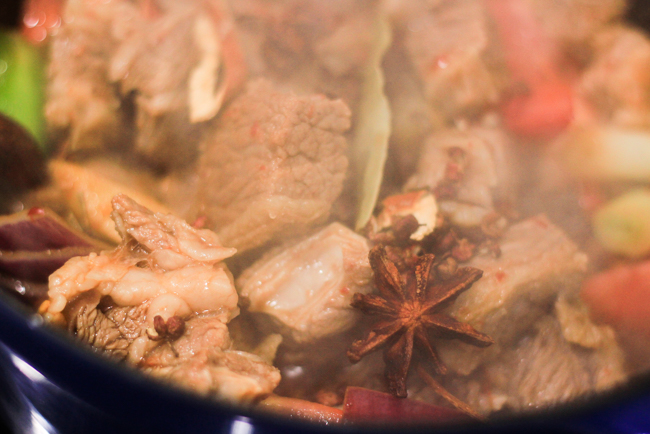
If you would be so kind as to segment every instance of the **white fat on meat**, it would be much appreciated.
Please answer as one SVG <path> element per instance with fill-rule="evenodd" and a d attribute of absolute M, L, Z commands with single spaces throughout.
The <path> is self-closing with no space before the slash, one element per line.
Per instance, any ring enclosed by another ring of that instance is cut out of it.
<path fill-rule="evenodd" d="M 356 313 L 349 307 L 353 294 L 369 292 L 372 272 L 368 260 L 369 246 L 367 240 L 339 223 L 333 223 L 314 235 L 282 251 L 275 251 L 260 260 L 244 272 L 237 282 L 242 297 L 246 297 L 250 302 L 249 311 L 269 314 L 284 326 L 281 332 L 298 342 L 306 342 L 344 331 L 354 324 Z"/>
<path fill-rule="evenodd" d="M 150 301 L 147 317 L 151 327 L 156 314 L 166 319 L 176 315 L 182 316 L 207 311 L 219 311 L 224 323 L 236 315 L 238 298 L 230 272 L 221 261 L 235 253 L 235 249 L 223 247 L 215 233 L 207 230 L 197 230 L 172 215 L 151 212 L 124 195 L 117 195 L 112 202 L 114 210 L 112 216 L 123 243 L 115 250 L 72 259 L 50 276 L 48 294 L 50 302 L 47 313 L 53 316 L 61 313 L 70 301 L 85 291 L 95 290 L 104 296 L 109 296 L 119 306 L 134 306 Z"/>

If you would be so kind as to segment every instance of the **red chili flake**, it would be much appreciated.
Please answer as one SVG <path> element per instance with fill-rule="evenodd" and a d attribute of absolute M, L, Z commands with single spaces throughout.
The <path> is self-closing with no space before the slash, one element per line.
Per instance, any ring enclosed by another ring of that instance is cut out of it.
<path fill-rule="evenodd" d="M 45 210 L 43 208 L 39 207 L 32 207 L 28 212 L 28 216 L 32 217 L 36 216 L 43 215 L 45 214 Z"/>
<path fill-rule="evenodd" d="M 253 138 L 258 138 L 260 133 L 260 129 L 259 122 L 255 121 L 251 127 L 250 130 L 250 136 Z"/>
<path fill-rule="evenodd" d="M 193 227 L 197 229 L 201 229 L 204 228 L 207 222 L 207 216 L 203 215 L 196 218 L 196 219 L 192 225 Z"/>

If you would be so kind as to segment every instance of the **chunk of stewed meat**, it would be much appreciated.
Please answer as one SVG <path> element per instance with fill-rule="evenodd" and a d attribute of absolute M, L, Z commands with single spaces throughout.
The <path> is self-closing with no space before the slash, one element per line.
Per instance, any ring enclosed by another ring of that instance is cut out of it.
<path fill-rule="evenodd" d="M 314 225 L 326 219 L 333 203 L 341 192 L 348 165 L 346 154 L 347 144 L 343 135 L 350 126 L 350 111 L 342 101 L 328 99 L 322 95 L 302 96 L 279 92 L 268 82 L 260 80 L 250 84 L 246 93 L 238 98 L 226 109 L 202 142 L 203 154 L 199 161 L 198 215 L 205 220 L 207 226 L 216 230 L 224 243 L 235 247 L 241 251 L 260 246 L 271 240 L 304 233 Z"/>
<path fill-rule="evenodd" d="M 267 255 L 244 272 L 237 282 L 240 295 L 248 300 L 250 311 L 268 314 L 281 324 L 280 332 L 298 342 L 308 342 L 348 330 L 355 322 L 358 314 L 349 306 L 353 296 L 357 292 L 365 293 L 371 290 L 371 271 L 368 260 L 369 245 L 366 239 L 338 223 L 334 223 L 315 234 L 287 248 L 277 250 Z"/>

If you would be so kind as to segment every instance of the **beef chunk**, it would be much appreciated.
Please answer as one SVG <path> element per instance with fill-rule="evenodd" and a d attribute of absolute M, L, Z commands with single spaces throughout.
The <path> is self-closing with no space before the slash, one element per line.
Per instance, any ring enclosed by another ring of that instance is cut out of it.
<path fill-rule="evenodd" d="M 333 223 L 315 234 L 290 247 L 268 254 L 244 272 L 238 281 L 239 293 L 250 301 L 249 311 L 268 313 L 282 324 L 282 332 L 299 342 L 307 342 L 349 329 L 357 318 L 357 314 L 350 306 L 353 295 L 358 292 L 365 293 L 370 290 L 371 269 L 368 260 L 369 245 L 366 239 L 338 223 Z"/>
<path fill-rule="evenodd" d="M 511 226 L 500 242 L 501 256 L 497 259 L 487 255 L 474 257 L 468 264 L 484 271 L 483 277 L 457 299 L 450 313 L 461 321 L 467 322 L 495 339 L 496 345 L 486 349 L 478 349 L 464 344 L 441 342 L 441 357 L 452 369 L 460 373 L 469 374 L 484 360 L 497 354 L 504 347 L 512 343 L 541 317 L 551 311 L 558 292 L 574 290 L 578 287 L 587 265 L 587 258 L 566 236 L 563 232 L 541 215 Z"/>
<path fill-rule="evenodd" d="M 267 81 L 255 81 L 249 85 L 246 93 L 234 101 L 224 112 L 202 143 L 203 153 L 199 161 L 199 182 L 198 207 L 207 220 L 209 226 L 217 231 L 223 242 L 241 251 L 262 245 L 272 239 L 289 235 L 297 235 L 327 218 L 332 204 L 341 192 L 348 163 L 346 156 L 346 141 L 342 134 L 350 127 L 350 111 L 341 100 L 332 101 L 322 96 L 301 97 L 278 92 Z"/>
<path fill-rule="evenodd" d="M 250 402 L 270 394 L 280 380 L 278 370 L 255 355 L 231 351 L 227 322 L 238 314 L 238 299 L 230 273 L 221 261 L 236 252 L 221 246 L 216 235 L 208 230 L 198 230 L 170 214 L 154 213 L 125 196 L 114 197 L 112 217 L 123 242 L 116 250 L 71 259 L 50 277 L 48 297 L 43 307 L 47 320 L 65 322 L 78 339 L 105 353 L 138 366 L 146 366 L 150 373 L 178 383 L 182 386 L 213 397 L 238 402 Z"/>
<path fill-rule="evenodd" d="M 628 2 L 624 0 L 560 0 L 549 2 L 545 0 L 525 0 L 529 3 L 538 20 L 550 36 L 561 44 L 574 50 L 576 46 L 582 46 L 605 24 L 621 17 L 626 11 Z"/>
<path fill-rule="evenodd" d="M 650 40 L 643 32 L 622 26 L 612 26 L 600 32 L 593 38 L 594 60 L 583 74 L 579 88 L 580 95 L 596 110 L 596 115 L 603 120 L 623 127 L 646 128 L 650 125 L 650 72 L 647 67 L 650 60 Z"/>
<path fill-rule="evenodd" d="M 126 17 L 132 16 L 132 9 L 124 7 L 124 2 L 97 3 L 84 0 L 70 0 L 66 4 L 63 14 L 66 24 L 61 26 L 58 35 L 52 40 L 51 58 L 48 74 L 48 99 L 45 110 L 46 118 L 52 129 L 62 134 L 67 134 L 72 148 L 96 147 L 100 149 L 109 145 L 115 146 L 125 139 L 125 114 L 120 110 L 122 102 L 108 78 L 108 72 L 111 52 L 116 49 L 116 42 L 111 36 L 111 24 L 117 14 Z"/>
<path fill-rule="evenodd" d="M 623 359 L 610 328 L 596 326 L 590 322 L 584 307 L 575 297 L 586 268 L 586 258 L 563 232 L 541 215 L 513 225 L 506 233 L 501 241 L 501 257 L 476 256 L 468 264 L 485 271 L 483 277 L 459 297 L 450 309 L 450 314 L 491 336 L 496 341 L 493 346 L 480 350 L 462 343 L 440 340 L 437 347 L 443 361 L 455 375 L 445 380 L 448 387 L 480 411 L 486 413 L 503 408 L 520 410 L 545 406 L 565 401 L 591 391 L 610 387 L 624 377 Z"/>
<path fill-rule="evenodd" d="M 379 2 L 375 0 L 342 0 L 325 2 L 317 0 L 229 0 L 238 26 L 240 38 L 251 74 L 256 77 L 265 77 L 284 90 L 290 90 L 300 94 L 322 93 L 333 98 L 341 98 L 354 110 L 359 99 L 362 79 L 374 39 L 374 22 L 379 9 Z"/>
<path fill-rule="evenodd" d="M 422 86 L 424 94 L 431 105 L 449 119 L 458 115 L 475 112 L 479 109 L 499 101 L 501 81 L 498 77 L 498 59 L 494 58 L 489 50 L 491 38 L 488 18 L 482 3 L 474 0 L 462 0 L 450 1 L 404 0 L 393 2 L 392 14 L 398 32 L 401 36 L 397 41 L 403 44 Z"/>
<path fill-rule="evenodd" d="M 147 326 L 146 316 L 149 306 L 149 302 L 136 306 L 128 306 L 124 307 L 112 306 L 107 310 L 100 309 L 101 294 L 96 291 L 90 291 L 81 295 L 71 302 L 64 312 L 68 323 L 68 328 L 79 340 L 92 346 L 119 359 L 127 359 L 129 346 L 139 337 L 143 329 Z"/>
<path fill-rule="evenodd" d="M 280 372 L 256 355 L 230 349 L 232 344 L 225 324 L 217 317 L 210 315 L 201 315 L 187 321 L 184 335 L 176 341 L 160 345 L 149 353 L 142 364 L 150 374 L 170 381 L 185 388 L 204 394 L 235 402 L 249 402 L 257 400 L 271 393 L 280 380 Z"/>
<path fill-rule="evenodd" d="M 502 199 L 510 195 L 513 188 L 510 144 L 505 134 L 497 128 L 472 127 L 466 130 L 454 129 L 445 129 L 438 131 L 427 138 L 416 171 L 405 185 L 406 190 L 426 188 L 436 190 L 450 181 L 457 181 L 452 196 L 460 202 L 480 206 L 488 209 L 492 208 L 496 199 Z M 438 198 L 446 199 L 443 191 Z M 457 173 L 451 173 L 450 169 L 457 169 Z"/>
<path fill-rule="evenodd" d="M 180 2 L 165 0 L 119 0 L 103 4 L 88 0 L 71 0 L 65 10 L 60 34 L 54 38 L 50 74 L 47 118 L 53 128 L 69 135 L 71 149 L 126 147 L 134 140 L 136 150 L 152 163 L 163 168 L 177 167 L 191 163 L 196 156 L 196 146 L 204 127 L 202 123 L 215 117 L 224 101 L 235 93 L 245 79 L 245 64 L 233 32 L 234 24 L 227 8 L 218 0 L 207 2 L 196 0 Z"/>
<path fill-rule="evenodd" d="M 592 392 L 606 389 L 623 379 L 622 355 L 614 339 L 612 329 L 608 330 L 589 325 L 602 339 L 602 343 L 596 348 L 584 348 L 566 340 L 562 325 L 552 314 L 543 317 L 518 341 L 510 348 L 504 351 L 499 358 L 485 363 L 481 369 L 468 377 L 448 379 L 447 386 L 455 393 L 483 413 L 499 410 L 522 411 L 541 408 L 571 400 Z"/>

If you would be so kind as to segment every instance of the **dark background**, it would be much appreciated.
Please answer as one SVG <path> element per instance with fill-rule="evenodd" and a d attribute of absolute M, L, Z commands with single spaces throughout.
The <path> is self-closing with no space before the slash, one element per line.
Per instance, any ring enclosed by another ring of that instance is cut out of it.
<path fill-rule="evenodd" d="M 20 21 L 20 13 L 22 1 L 20 0 L 0 0 L 0 27 L 16 27 Z"/>

